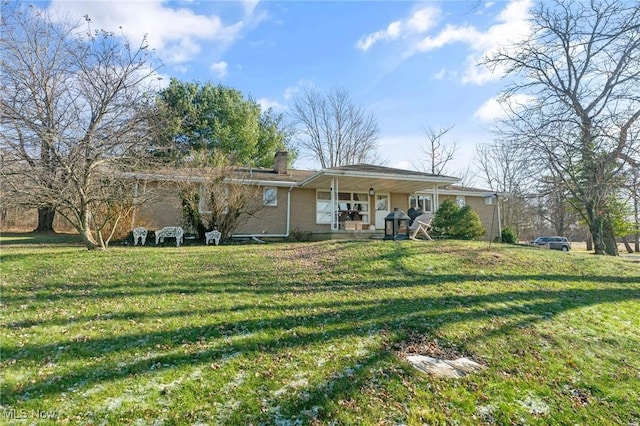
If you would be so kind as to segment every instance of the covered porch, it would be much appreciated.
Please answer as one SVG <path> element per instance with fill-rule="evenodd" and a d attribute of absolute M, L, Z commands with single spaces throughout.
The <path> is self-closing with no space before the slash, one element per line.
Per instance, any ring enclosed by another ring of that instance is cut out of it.
<path fill-rule="evenodd" d="M 396 208 L 406 211 L 414 204 L 418 205 L 421 201 L 409 198 L 418 191 L 422 194 L 434 194 L 429 208 L 437 206 L 438 188 L 458 182 L 457 178 L 378 166 L 360 164 L 326 169 L 315 173 L 299 183 L 299 187 L 316 190 L 315 225 L 327 225 L 327 231 L 318 234 L 333 234 L 330 238 L 361 238 L 374 237 L 383 233 L 385 217 Z"/>

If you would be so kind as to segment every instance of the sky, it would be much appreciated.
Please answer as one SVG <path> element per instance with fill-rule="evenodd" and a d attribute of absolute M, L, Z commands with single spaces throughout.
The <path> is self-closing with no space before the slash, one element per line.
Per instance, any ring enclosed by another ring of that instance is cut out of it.
<path fill-rule="evenodd" d="M 500 46 L 525 36 L 528 28 L 526 21 L 533 0 L 489 1 L 476 0 L 460 1 L 205 1 L 190 0 L 66 1 L 52 0 L 40 4 L 54 11 L 81 17 L 88 14 L 93 27 L 122 32 L 132 41 L 140 41 L 145 34 L 162 63 L 160 84 L 168 83 L 171 77 L 186 81 L 222 83 L 252 97 L 265 108 L 271 107 L 278 113 L 288 114 L 294 98 L 307 86 L 327 91 L 339 88 L 348 90 L 353 102 L 375 115 L 379 124 L 379 157 L 390 167 L 420 170 L 427 161 L 425 128 L 441 129 L 453 126 L 443 139 L 444 144 L 457 144 L 457 150 L 445 173 L 458 176 L 473 163 L 477 144 L 492 142 L 491 125 L 504 114 L 496 99 L 505 84 L 500 71 L 491 71 L 477 63 Z M 304 169 L 318 169 L 318 163 L 301 156 L 293 167 Z"/>

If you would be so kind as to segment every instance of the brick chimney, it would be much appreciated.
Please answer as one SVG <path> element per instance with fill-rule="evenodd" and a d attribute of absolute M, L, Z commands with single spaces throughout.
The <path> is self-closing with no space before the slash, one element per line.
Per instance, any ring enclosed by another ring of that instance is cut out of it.
<path fill-rule="evenodd" d="M 280 150 L 275 154 L 274 159 L 274 172 L 278 174 L 288 174 L 288 165 L 287 167 L 288 159 L 288 152 L 285 150 Z"/>

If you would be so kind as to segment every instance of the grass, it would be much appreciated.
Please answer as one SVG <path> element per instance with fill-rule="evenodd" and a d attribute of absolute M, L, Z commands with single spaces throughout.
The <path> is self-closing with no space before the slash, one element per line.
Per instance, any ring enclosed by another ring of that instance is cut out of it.
<path fill-rule="evenodd" d="M 588 424 L 637 425 L 640 420 L 640 265 L 616 259 L 519 247 L 450 241 L 392 243 L 387 241 L 296 243 L 258 245 L 114 248 L 106 252 L 89 252 L 72 243 L 42 244 L 13 238 L 1 240 L 2 314 L 1 323 L 2 423 L 36 422 L 40 424 L 255 424 Z M 484 371 L 456 380 L 429 377 L 415 370 L 400 355 L 410 351 L 437 356 L 468 356 L 487 366 Z"/>

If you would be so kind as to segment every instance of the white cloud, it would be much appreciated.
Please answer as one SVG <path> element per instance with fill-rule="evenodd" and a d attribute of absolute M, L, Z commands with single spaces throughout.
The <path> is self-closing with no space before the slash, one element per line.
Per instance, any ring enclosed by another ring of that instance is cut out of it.
<path fill-rule="evenodd" d="M 473 117 L 482 121 L 491 122 L 506 117 L 506 112 L 503 108 L 498 101 L 497 97 L 492 97 L 483 103 L 477 111 L 475 112 Z"/>
<path fill-rule="evenodd" d="M 232 44 L 239 36 L 245 24 L 242 20 L 226 25 L 218 15 L 201 15 L 185 7 L 170 7 L 163 0 L 154 0 L 119 2 L 115 5 L 110 2 L 97 1 L 91 2 L 82 2 L 63 0 L 53 0 L 49 8 L 56 14 L 62 16 L 69 14 L 78 18 L 87 15 L 91 18 L 91 28 L 102 29 L 123 33 L 135 44 L 140 43 L 146 35 L 150 47 L 156 50 L 160 58 L 168 64 L 178 64 L 188 62 L 201 52 L 203 44 L 214 42 L 223 48 Z M 247 10 L 252 11 L 255 5 Z"/>
<path fill-rule="evenodd" d="M 436 80 L 443 80 L 445 77 L 447 73 L 446 69 L 445 68 L 441 68 L 437 73 L 433 75 L 433 78 Z"/>
<path fill-rule="evenodd" d="M 217 62 L 210 65 L 209 69 L 214 72 L 217 77 L 222 80 L 226 77 L 227 73 L 228 64 L 223 61 L 219 61 L 221 62 Z"/>
<path fill-rule="evenodd" d="M 398 20 L 390 23 L 387 28 L 361 37 L 356 44 L 357 48 L 365 52 L 370 49 L 373 45 L 380 41 L 390 40 L 394 40 L 408 36 L 417 34 L 421 34 L 429 30 L 435 23 L 439 15 L 439 10 L 430 6 L 416 10 L 406 20 Z"/>
<path fill-rule="evenodd" d="M 439 15 L 439 11 L 431 7 L 420 9 L 404 20 L 394 21 L 384 30 L 367 35 L 358 41 L 357 46 L 360 50 L 366 51 L 379 41 L 400 39 L 405 40 L 407 51 L 403 56 L 404 60 L 418 53 L 434 51 L 455 43 L 467 45 L 470 51 L 463 63 L 462 82 L 467 83 L 481 84 L 500 78 L 503 73 L 503 69 L 497 69 L 493 72 L 485 67 L 477 66 L 481 59 L 504 47 L 524 39 L 530 33 L 530 27 L 527 21 L 533 0 L 511 0 L 500 12 L 496 17 L 493 25 L 484 30 L 472 25 L 458 25 L 448 24 L 438 32 L 432 34 L 428 34 Z M 491 6 L 485 5 L 486 9 Z"/>
<path fill-rule="evenodd" d="M 532 5 L 532 0 L 514 0 L 507 5 L 497 17 L 497 23 L 484 32 L 480 33 L 478 39 L 474 42 L 470 44 L 473 50 L 466 60 L 467 66 L 462 79 L 464 83 L 482 84 L 491 81 L 499 79 L 504 73 L 504 67 L 498 67 L 493 71 L 477 65 L 483 58 L 489 56 L 502 48 L 506 48 L 524 39 L 529 35 L 531 30 L 528 22 L 529 14 L 529 10 Z"/>
<path fill-rule="evenodd" d="M 286 88 L 283 94 L 283 98 L 286 100 L 290 100 L 303 90 L 307 88 L 312 88 L 316 86 L 312 81 L 301 79 L 294 85 Z"/>
<path fill-rule="evenodd" d="M 260 0 L 244 0 L 240 3 L 242 3 L 246 15 L 252 15 L 254 12 Z"/>
<path fill-rule="evenodd" d="M 416 11 L 408 20 L 406 26 L 408 30 L 413 31 L 419 33 L 423 33 L 429 30 L 434 24 L 439 13 L 438 9 L 432 8 L 424 8 Z"/>
<path fill-rule="evenodd" d="M 517 94 L 505 99 L 500 99 L 497 97 L 493 97 L 484 102 L 476 112 L 475 112 L 473 117 L 479 120 L 487 122 L 492 122 L 507 118 L 508 114 L 511 109 L 516 110 L 523 106 L 528 104 L 535 100 L 534 96 L 523 94 Z"/>
<path fill-rule="evenodd" d="M 475 42 L 480 35 L 478 31 L 474 27 L 468 26 L 459 27 L 457 26 L 447 25 L 439 34 L 434 37 L 429 36 L 417 43 L 416 48 L 417 51 L 424 52 L 431 50 L 440 48 L 448 44 L 451 44 L 457 42 L 461 42 L 471 44 Z"/>
<path fill-rule="evenodd" d="M 369 48 L 379 41 L 384 40 L 390 39 L 394 39 L 398 37 L 400 33 L 400 21 L 396 21 L 389 24 L 385 30 L 378 31 L 361 38 L 357 43 L 357 48 L 366 52 Z"/>
<path fill-rule="evenodd" d="M 390 165 L 390 167 L 399 169 L 408 170 L 416 170 L 416 169 L 412 163 L 406 160 L 402 160 L 394 162 Z"/>
<path fill-rule="evenodd" d="M 186 65 L 177 65 L 173 67 L 173 70 L 179 73 L 187 73 L 190 69 L 190 67 Z"/>
<path fill-rule="evenodd" d="M 499 69 L 492 71 L 484 67 L 477 66 L 481 59 L 491 54 L 501 48 L 521 40 L 529 34 L 528 12 L 532 4 L 531 0 L 513 0 L 496 16 L 496 23 L 490 27 L 486 31 L 482 31 L 473 26 L 466 25 L 464 26 L 448 25 L 435 36 L 427 36 L 416 44 L 416 52 L 424 52 L 441 48 L 452 43 L 463 43 L 468 45 L 471 51 L 465 60 L 465 69 L 462 79 L 464 83 L 482 84 L 500 78 L 503 70 Z"/>
<path fill-rule="evenodd" d="M 276 100 L 271 99 L 267 98 L 260 98 L 255 101 L 261 106 L 261 110 L 265 111 L 270 108 L 277 112 L 281 112 L 287 110 L 287 106 L 282 104 Z"/>

